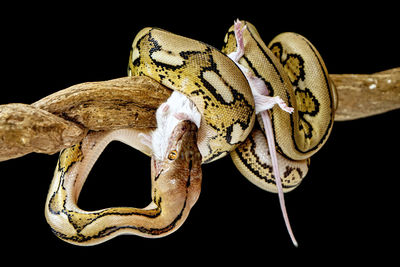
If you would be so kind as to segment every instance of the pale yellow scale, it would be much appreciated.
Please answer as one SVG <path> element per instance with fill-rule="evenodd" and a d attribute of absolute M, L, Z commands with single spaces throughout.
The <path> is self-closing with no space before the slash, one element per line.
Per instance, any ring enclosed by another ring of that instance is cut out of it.
<path fill-rule="evenodd" d="M 138 34 L 133 43 L 129 66 L 129 75 L 146 75 L 168 87 L 184 94 L 195 104 L 202 116 L 201 125 L 199 129 L 198 145 L 203 158 L 204 164 L 213 161 L 226 155 L 247 138 L 255 122 L 254 103 L 251 90 L 245 77 L 236 65 L 228 57 L 217 50 L 201 42 L 167 32 L 159 29 L 145 28 Z"/>

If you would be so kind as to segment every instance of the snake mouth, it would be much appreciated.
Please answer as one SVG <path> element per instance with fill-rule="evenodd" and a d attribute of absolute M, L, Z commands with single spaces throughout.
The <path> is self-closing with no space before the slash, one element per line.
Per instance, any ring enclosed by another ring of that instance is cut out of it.
<path fill-rule="evenodd" d="M 189 120 L 185 120 L 179 122 L 174 129 L 170 139 L 170 145 L 168 151 L 177 153 L 176 154 L 175 160 L 181 162 L 180 164 L 184 164 L 188 163 L 193 164 L 201 164 L 201 155 L 198 148 L 197 141 L 197 135 L 198 129 L 195 123 Z"/>
<path fill-rule="evenodd" d="M 172 161 L 170 160 L 179 161 L 185 160 L 189 162 L 192 159 L 193 155 L 196 155 L 196 159 L 201 156 L 197 146 L 197 133 L 198 129 L 195 123 L 190 120 L 183 120 L 178 122 L 172 131 L 168 139 L 168 145 L 165 152 L 163 157 L 160 160 L 153 152 L 153 164 L 157 179 L 165 169 L 169 169 L 169 165 Z M 171 152 L 172 154 L 171 159 L 169 156 Z"/>

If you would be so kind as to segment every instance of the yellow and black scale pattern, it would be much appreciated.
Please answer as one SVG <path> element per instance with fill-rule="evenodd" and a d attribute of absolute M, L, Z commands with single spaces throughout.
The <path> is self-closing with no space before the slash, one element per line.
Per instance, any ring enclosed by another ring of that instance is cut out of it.
<path fill-rule="evenodd" d="M 264 43 L 256 29 L 251 23 L 245 22 L 246 28 L 243 32 L 244 48 L 245 52 L 239 63 L 251 71 L 253 75 L 264 81 L 269 92 L 269 96 L 278 96 L 296 110 L 291 115 L 276 106 L 269 110 L 277 150 L 285 159 L 281 167 L 286 166 L 287 171 L 281 172 L 282 185 L 286 192 L 298 185 L 307 172 L 310 161 L 310 157 L 320 149 L 326 141 L 332 128 L 335 108 L 335 89 L 329 79 L 326 68 L 319 54 L 309 41 L 300 35 L 293 33 L 283 33 L 274 38 L 268 46 Z M 275 179 L 270 164 L 266 164 L 254 151 L 254 147 L 259 145 L 254 143 L 255 131 L 259 131 L 265 127 L 258 116 L 258 122 L 248 139 L 231 153 L 233 161 L 243 175 L 251 181 L 260 180 L 266 183 L 256 182 L 256 184 L 269 191 L 276 192 Z M 233 25 L 225 37 L 222 53 L 228 54 L 236 50 L 236 39 Z M 263 143 L 267 142 L 258 138 Z"/>
<path fill-rule="evenodd" d="M 275 179 L 272 174 L 271 167 L 260 157 L 258 152 L 260 143 L 266 148 L 266 139 L 259 126 L 253 127 L 256 120 L 253 96 L 246 78 L 234 62 L 225 55 L 236 49 L 236 42 L 232 27 L 225 38 L 226 42 L 222 52 L 204 43 L 154 28 L 146 28 L 139 32 L 133 43 L 129 60 L 128 75 L 146 75 L 168 87 L 184 94 L 194 103 L 202 115 L 202 119 L 197 138 L 189 141 L 198 140 L 198 147 L 203 157 L 203 163 L 211 162 L 226 155 L 231 152 L 232 158 L 244 166 L 239 169 L 245 177 L 263 189 L 276 192 Z M 316 152 L 324 143 L 329 135 L 333 123 L 334 109 L 337 104 L 334 91 L 323 62 L 315 48 L 303 37 L 290 33 L 282 34 L 273 39 L 268 49 L 252 24 L 245 22 L 247 28 L 244 32 L 245 52 L 240 63 L 264 81 L 267 86 L 271 96 L 280 96 L 284 102 L 295 108 L 295 112 L 291 115 L 275 106 L 270 112 L 277 149 L 288 163 L 283 171 L 283 187 L 288 191 L 297 186 L 307 171 L 310 156 Z M 80 189 L 86 177 L 78 178 L 81 171 L 76 165 L 85 166 L 85 158 L 93 147 L 87 148 L 84 142 L 61 152 L 46 204 L 46 216 L 54 233 L 65 241 L 77 244 L 93 244 L 105 241 L 118 234 L 127 232 L 149 237 L 173 231 L 185 219 L 195 198 L 188 195 L 196 183 L 192 183 L 190 175 L 193 164 L 200 164 L 200 160 L 187 163 L 177 168 L 175 174 L 165 174 L 164 180 L 152 175 L 153 185 L 169 179 L 173 176 L 181 175 L 184 184 L 182 197 L 173 208 L 174 212 L 163 227 L 151 227 L 151 220 L 161 218 L 162 211 L 167 209 L 179 196 L 173 192 L 161 195 L 162 191 L 152 190 L 152 198 L 155 205 L 153 209 L 119 208 L 111 208 L 90 212 L 79 209 L 76 205 Z M 138 226 L 120 222 L 127 216 L 134 216 L 145 224 Z M 195 191 L 199 193 L 200 187 L 198 182 Z M 302 48 L 296 53 L 296 46 Z M 198 175 L 201 168 L 197 165 Z"/>
<path fill-rule="evenodd" d="M 242 145 L 239 146 L 231 153 L 233 161 L 241 173 L 254 184 L 265 190 L 276 193 L 277 191 L 275 178 L 272 167 L 272 163 L 266 161 L 264 156 L 261 156 L 257 150 L 263 149 L 270 158 L 270 154 L 265 136 L 257 122 L 254 129 Z M 284 192 L 288 192 L 296 188 L 300 183 L 307 173 L 310 162 L 310 158 L 302 161 L 296 161 L 286 160 L 285 162 L 280 164 L 280 175 L 282 183 L 282 188 Z"/>
<path fill-rule="evenodd" d="M 226 155 L 246 138 L 254 125 L 255 117 L 254 100 L 246 78 L 232 60 L 218 50 L 199 41 L 176 35 L 160 29 L 152 28 L 144 28 L 136 37 L 133 43 L 128 70 L 128 75 L 146 75 L 168 87 L 184 94 L 195 104 L 202 116 L 202 121 L 199 130 L 199 148 L 203 158 L 203 163 L 211 162 Z"/>
<path fill-rule="evenodd" d="M 165 234 L 175 229 L 176 225 L 181 219 L 186 208 L 186 198 L 181 210 L 173 221 L 168 225 L 161 228 L 154 228 L 138 227 L 134 225 L 106 225 L 95 226 L 98 228 L 91 235 L 83 234 L 83 230 L 101 218 L 109 216 L 141 216 L 154 219 L 161 216 L 162 206 L 162 198 L 158 195 L 155 187 L 152 198 L 157 208 L 147 210 L 128 207 L 123 207 L 109 208 L 98 211 L 88 212 L 72 207 L 68 207 L 68 203 L 77 201 L 77 196 L 72 195 L 74 190 L 66 189 L 65 182 L 66 175 L 71 175 L 71 169 L 73 165 L 82 162 L 84 157 L 81 148 L 81 142 L 60 152 L 59 158 L 55 172 L 55 175 L 51 187 L 56 186 L 56 189 L 48 191 L 53 193 L 49 195 L 46 205 L 46 216 L 66 216 L 70 227 L 65 227 L 65 224 L 58 227 L 64 228 L 60 231 L 54 228 L 54 222 L 58 220 L 51 219 L 51 230 L 56 236 L 65 241 L 77 244 L 82 244 L 94 242 L 98 242 L 103 239 L 111 238 L 111 235 L 116 234 L 120 231 L 129 230 L 135 230 L 143 234 L 156 236 Z M 190 187 L 190 174 L 186 185 Z M 65 231 L 72 226 L 72 231 Z M 190 172 L 191 162 L 189 162 L 189 174 Z M 64 223 L 67 220 L 60 218 Z"/>
<path fill-rule="evenodd" d="M 294 89 L 298 109 L 297 111 L 299 115 L 299 132 L 303 132 L 305 138 L 310 140 L 313 136 L 313 126 L 307 119 L 307 117 L 313 117 L 317 116 L 320 110 L 320 103 L 311 90 L 302 83 L 306 79 L 304 67 L 305 62 L 303 58 L 300 54 L 291 53 L 287 53 L 284 58 L 284 51 L 281 42 L 274 42 L 268 46 L 273 54 L 278 58 L 289 78 Z M 330 132 L 326 130 L 326 134 L 322 138 L 321 142 L 324 142 Z M 327 128 L 330 129 L 334 120 L 330 120 Z M 329 85 L 328 77 L 326 74 L 324 78 L 327 85 Z M 333 110 L 333 100 L 331 97 L 330 101 L 332 110 Z M 314 49 L 310 46 L 312 50 Z"/>

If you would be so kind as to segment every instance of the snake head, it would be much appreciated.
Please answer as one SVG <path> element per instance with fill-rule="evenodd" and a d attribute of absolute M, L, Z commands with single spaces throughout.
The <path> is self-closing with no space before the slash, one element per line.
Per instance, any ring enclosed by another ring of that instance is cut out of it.
<path fill-rule="evenodd" d="M 153 187 L 159 194 L 166 195 L 164 194 L 173 195 L 177 198 L 182 194 L 187 194 L 187 196 L 181 196 L 186 197 L 191 207 L 196 201 L 200 193 L 201 179 L 202 175 L 201 168 L 202 157 L 197 146 L 197 133 L 198 129 L 195 123 L 188 120 L 184 120 L 177 123 L 168 140 L 168 144 L 164 159 L 159 159 L 153 156 L 152 159 L 152 177 Z M 181 189 L 186 188 L 185 191 Z"/>

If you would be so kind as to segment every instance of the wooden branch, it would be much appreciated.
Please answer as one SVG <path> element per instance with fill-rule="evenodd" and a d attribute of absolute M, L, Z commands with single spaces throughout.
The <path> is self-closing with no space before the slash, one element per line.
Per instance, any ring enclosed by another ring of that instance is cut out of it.
<path fill-rule="evenodd" d="M 142 77 L 126 77 L 107 81 L 78 84 L 50 95 L 30 105 L 22 104 L 10 104 L 0 105 L 0 161 L 18 157 L 33 152 L 52 154 L 81 141 L 89 130 L 98 131 L 132 127 L 147 129 L 156 127 L 155 112 L 159 105 L 167 100 L 172 91 L 158 83 L 150 78 L 141 76 Z M 339 104 L 336 113 L 335 120 L 341 121 L 355 119 L 370 116 L 400 108 L 400 67 L 387 71 L 369 75 L 334 74 L 330 76 L 338 91 Z"/>
<path fill-rule="evenodd" d="M 339 101 L 334 120 L 339 121 L 352 120 L 362 118 L 379 114 L 400 108 L 400 67 L 385 71 L 373 74 L 333 74 L 329 76 L 333 81 L 337 89 Z"/>
<path fill-rule="evenodd" d="M 71 146 L 81 140 L 86 134 L 86 130 L 78 125 L 72 122 L 63 119 L 44 110 L 38 109 L 26 104 L 9 104 L 7 105 L 0 105 L 0 161 L 9 159 L 19 157 L 32 152 L 51 154 L 55 153 L 63 148 Z"/>
<path fill-rule="evenodd" d="M 107 130 L 132 127 L 139 128 L 151 128 L 156 127 L 155 111 L 159 105 L 167 100 L 172 91 L 151 79 L 146 77 L 125 77 L 108 81 L 78 84 L 50 95 L 30 105 L 22 104 L 10 104 L 0 105 L 0 161 L 18 157 L 32 152 L 52 154 L 81 141 L 86 134 L 88 130 Z"/>
<path fill-rule="evenodd" d="M 46 97 L 32 104 L 33 107 L 44 110 L 65 119 L 76 123 L 90 130 L 107 130 L 130 127 L 141 128 L 156 127 L 155 112 L 159 105 L 167 100 L 172 91 L 148 77 L 140 76 L 142 77 L 127 77 L 115 79 L 107 81 L 82 83 L 57 92 Z"/>

